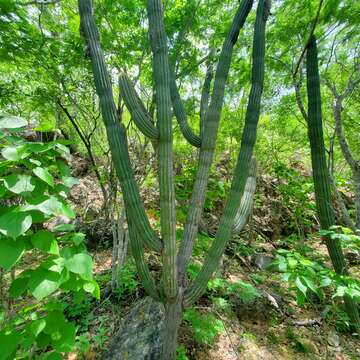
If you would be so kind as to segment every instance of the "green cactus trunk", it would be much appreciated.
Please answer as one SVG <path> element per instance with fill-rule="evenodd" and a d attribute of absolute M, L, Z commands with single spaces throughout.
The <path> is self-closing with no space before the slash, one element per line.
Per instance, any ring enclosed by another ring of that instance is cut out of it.
<path fill-rule="evenodd" d="M 184 230 L 184 236 L 179 250 L 178 261 L 179 278 L 182 286 L 185 286 L 185 280 L 186 268 L 190 259 L 194 242 L 198 232 L 198 225 L 201 218 L 205 200 L 205 195 L 212 162 L 214 154 L 218 129 L 224 96 L 225 87 L 230 67 L 233 49 L 238 37 L 240 30 L 243 26 L 252 6 L 253 0 L 243 0 L 240 5 L 236 13 L 230 30 L 224 42 L 217 67 L 215 76 L 213 92 L 210 104 L 206 114 L 205 127 L 202 136 L 198 170 L 193 190 L 188 213 Z"/>
<path fill-rule="evenodd" d="M 113 97 L 111 81 L 106 69 L 105 61 L 100 46 L 98 32 L 92 15 L 91 0 L 78 0 L 82 30 L 89 49 L 97 94 L 100 100 L 100 105 L 114 164 L 122 189 L 128 224 L 132 251 L 140 278 L 148 294 L 165 305 L 165 324 L 162 360 L 175 360 L 176 354 L 177 333 L 181 320 L 181 314 L 184 306 L 193 302 L 202 293 L 222 254 L 233 229 L 234 218 L 238 215 L 238 220 L 244 222 L 251 199 L 250 194 L 244 201 L 244 206 L 239 209 L 240 201 L 244 190 L 256 136 L 256 131 L 260 110 L 260 105 L 264 76 L 265 26 L 269 11 L 269 0 L 259 0 L 254 34 L 253 53 L 252 84 L 241 147 L 230 193 L 216 238 L 201 272 L 190 289 L 185 293 L 185 273 L 191 254 L 205 200 L 205 193 L 214 152 L 224 95 L 225 85 L 229 71 L 233 48 L 242 27 L 251 9 L 253 0 L 242 0 L 222 49 L 217 67 L 213 92 L 209 107 L 207 108 L 212 75 L 210 69 L 205 81 L 201 110 L 202 123 L 201 138 L 192 132 L 187 123 L 186 114 L 181 102 L 174 78 L 170 72 L 168 59 L 167 40 L 164 26 L 161 0 L 147 0 L 150 39 L 153 55 L 153 71 L 156 94 L 157 117 L 156 126 L 136 93 L 132 83 L 124 73 L 120 75 L 119 83 L 123 99 L 137 126 L 144 135 L 157 142 L 158 168 L 160 191 L 161 239 L 157 237 L 151 227 L 143 206 L 133 174 L 128 152 L 125 126 L 119 122 Z M 176 252 L 176 226 L 172 144 L 172 120 L 171 103 L 185 138 L 195 146 L 201 146 L 199 158 L 199 168 L 196 179 L 184 236 L 178 256 Z M 144 258 L 144 243 L 151 249 L 162 252 L 163 269 L 161 289 L 157 289 Z"/>
<path fill-rule="evenodd" d="M 315 191 L 317 211 L 320 222 L 321 228 L 326 230 L 335 224 L 335 217 L 331 200 L 331 186 L 330 179 L 326 162 L 322 122 L 320 83 L 318 64 L 317 49 L 316 39 L 312 35 L 307 51 L 306 65 L 307 77 L 308 109 L 308 135 L 310 143 L 314 185 Z M 337 274 L 342 275 L 347 274 L 346 264 L 339 239 L 332 239 L 326 236 L 325 241 L 332 263 Z M 349 316 L 356 329 L 360 330 L 360 320 L 355 301 L 351 298 L 345 295 L 344 300 L 346 309 Z"/>
<path fill-rule="evenodd" d="M 239 208 L 238 209 L 234 220 L 233 231 L 235 234 L 239 234 L 243 229 L 247 222 L 253 207 L 253 201 L 256 188 L 256 176 L 257 164 L 256 159 L 257 158 L 253 157 L 250 165 L 249 172 L 244 191 L 243 195 L 241 199 Z"/>
<path fill-rule="evenodd" d="M 245 187 L 247 179 L 253 151 L 256 139 L 257 126 L 260 113 L 261 97 L 263 88 L 264 78 L 265 46 L 265 28 L 270 9 L 270 2 L 267 0 L 260 0 L 258 6 L 255 24 L 253 45 L 252 84 L 247 109 L 244 128 L 241 143 L 241 147 L 239 153 L 231 187 L 215 239 L 209 251 L 204 264 L 194 282 L 185 294 L 185 305 L 191 305 L 205 290 L 208 282 L 214 272 L 217 268 L 221 257 L 224 252 L 226 244 L 231 235 L 233 225 Z"/>

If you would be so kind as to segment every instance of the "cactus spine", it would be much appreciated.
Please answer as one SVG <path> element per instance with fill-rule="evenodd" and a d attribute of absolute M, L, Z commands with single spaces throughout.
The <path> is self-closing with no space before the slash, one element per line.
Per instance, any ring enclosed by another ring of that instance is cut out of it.
<path fill-rule="evenodd" d="M 326 162 L 324 141 L 323 136 L 321 103 L 320 84 L 316 38 L 312 36 L 309 43 L 306 60 L 307 82 L 308 106 L 308 135 L 310 143 L 314 184 L 317 210 L 322 229 L 328 229 L 335 224 L 335 216 L 332 206 L 330 188 L 331 184 Z M 346 275 L 347 273 L 346 264 L 339 239 L 332 239 L 326 236 L 325 241 L 332 263 L 337 274 Z M 345 296 L 344 300 L 347 312 L 357 330 L 360 330 L 360 320 L 356 303 L 352 298 Z"/>

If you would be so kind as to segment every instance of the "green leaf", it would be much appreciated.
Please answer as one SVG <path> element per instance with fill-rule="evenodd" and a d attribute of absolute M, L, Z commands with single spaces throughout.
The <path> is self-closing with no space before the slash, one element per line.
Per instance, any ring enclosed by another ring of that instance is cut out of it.
<path fill-rule="evenodd" d="M 98 300 L 100 299 L 100 289 L 98 283 L 94 280 L 87 282 L 83 285 L 83 289 L 87 292 L 91 294 Z"/>
<path fill-rule="evenodd" d="M 70 271 L 74 273 L 78 274 L 83 278 L 89 281 L 92 277 L 92 270 L 93 264 L 91 256 L 87 254 L 83 253 L 78 253 L 80 254 L 76 254 L 65 260 L 65 267 Z"/>
<path fill-rule="evenodd" d="M 54 186 L 54 179 L 53 177 L 46 168 L 38 167 L 37 167 L 33 169 L 34 174 L 40 178 L 42 180 L 52 187 Z"/>
<path fill-rule="evenodd" d="M 295 283 L 297 287 L 301 292 L 304 296 L 306 299 L 307 288 L 301 281 L 299 277 L 297 277 L 295 281 Z"/>
<path fill-rule="evenodd" d="M 27 120 L 24 119 L 19 117 L 13 116 L 6 116 L 1 118 L 0 119 L 0 129 L 14 129 L 24 127 L 28 125 L 28 124 Z"/>
<path fill-rule="evenodd" d="M 52 215 L 54 216 L 63 215 L 68 218 L 75 218 L 75 214 L 71 207 L 66 203 L 62 201 L 61 201 L 56 197 L 51 195 L 48 199 L 37 204 L 33 204 L 22 207 L 22 210 L 28 211 L 33 210 L 38 210 L 47 215 Z"/>
<path fill-rule="evenodd" d="M 75 229 L 75 225 L 73 224 L 60 224 L 56 226 L 52 229 L 56 232 L 67 232 L 74 231 Z"/>
<path fill-rule="evenodd" d="M 321 279 L 320 283 L 320 287 L 324 287 L 329 286 L 332 282 L 332 281 L 329 277 L 325 277 Z"/>
<path fill-rule="evenodd" d="M 39 301 L 45 297 L 49 295 L 58 289 L 60 285 L 59 281 L 61 277 L 58 273 L 45 270 L 46 269 L 36 269 L 32 274 L 31 278 L 29 282 L 29 290 L 34 297 Z"/>
<path fill-rule="evenodd" d="M 290 269 L 294 269 L 298 263 L 299 262 L 295 259 L 291 257 L 288 257 L 288 262 Z"/>
<path fill-rule="evenodd" d="M 16 147 L 7 147 L 3 149 L 1 153 L 4 158 L 8 160 L 14 161 L 18 161 L 21 160 L 21 154 Z"/>
<path fill-rule="evenodd" d="M 68 322 L 61 328 L 60 333 L 60 337 L 53 340 L 52 339 L 52 343 L 55 349 L 59 352 L 70 352 L 74 349 L 75 345 L 75 343 L 76 329 L 74 324 Z"/>
<path fill-rule="evenodd" d="M 31 227 L 32 223 L 32 217 L 28 213 L 22 212 L 17 212 L 13 211 L 3 214 L 0 218 L 0 232 L 5 235 L 10 237 L 15 238 L 23 234 Z"/>
<path fill-rule="evenodd" d="M 57 167 L 61 175 L 61 176 L 65 177 L 69 177 L 71 172 L 70 168 L 66 163 L 66 162 L 60 159 L 56 161 L 56 163 Z"/>
<path fill-rule="evenodd" d="M 36 248 L 47 253 L 57 255 L 59 254 L 59 250 L 57 242 L 54 235 L 50 232 L 46 230 L 41 230 L 37 232 L 31 237 L 31 241 Z"/>
<path fill-rule="evenodd" d="M 44 319 L 40 319 L 32 322 L 30 326 L 31 331 L 36 338 L 44 329 L 46 325 L 46 320 Z"/>
<path fill-rule="evenodd" d="M 85 236 L 85 234 L 81 233 L 76 233 L 71 236 L 71 240 L 75 243 L 74 244 L 78 246 L 79 245 L 84 242 Z"/>
<path fill-rule="evenodd" d="M 0 355 L 2 360 L 11 360 L 15 358 L 15 354 L 18 343 L 20 341 L 21 337 L 21 333 L 17 332 L 6 333 L 5 331 L 1 331 L 0 334 L 0 338 L 1 350 Z"/>
<path fill-rule="evenodd" d="M 12 174 L 10 175 L 5 177 L 4 180 L 5 187 L 10 191 L 17 194 L 20 194 L 24 192 L 32 192 L 35 188 L 35 184 L 34 179 L 30 176 L 26 175 Z"/>
<path fill-rule="evenodd" d="M 15 263 L 20 259 L 23 254 L 25 250 L 25 246 L 23 241 L 18 239 L 17 241 L 11 239 L 1 238 L 0 239 L 0 266 L 4 268 L 6 271 L 10 270 Z"/>
<path fill-rule="evenodd" d="M 79 184 L 79 180 L 73 177 L 65 177 L 63 180 L 64 185 L 68 187 L 69 188 L 74 187 L 72 186 L 77 185 Z"/>
<path fill-rule="evenodd" d="M 29 278 L 27 277 L 17 277 L 12 283 L 9 290 L 9 293 L 12 298 L 16 298 L 23 294 L 27 289 L 27 285 L 29 281 Z"/>
<path fill-rule="evenodd" d="M 59 353 L 54 351 L 54 352 L 47 353 L 45 357 L 44 356 L 44 360 L 63 360 L 63 356 Z"/>

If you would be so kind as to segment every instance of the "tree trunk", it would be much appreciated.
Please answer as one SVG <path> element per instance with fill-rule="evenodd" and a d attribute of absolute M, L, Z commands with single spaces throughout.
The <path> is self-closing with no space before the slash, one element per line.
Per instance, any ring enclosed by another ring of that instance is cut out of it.
<path fill-rule="evenodd" d="M 165 319 L 163 341 L 162 360 L 176 360 L 176 354 L 178 331 L 181 322 L 182 308 L 182 294 L 179 290 L 179 294 L 175 302 L 170 302 L 165 304 Z"/>

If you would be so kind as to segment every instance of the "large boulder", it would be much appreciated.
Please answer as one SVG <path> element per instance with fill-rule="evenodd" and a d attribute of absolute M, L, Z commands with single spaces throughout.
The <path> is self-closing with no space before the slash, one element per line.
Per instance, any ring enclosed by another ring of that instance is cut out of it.
<path fill-rule="evenodd" d="M 111 341 L 109 348 L 103 358 L 106 360 L 157 360 L 160 358 L 162 343 L 162 337 L 164 322 L 164 307 L 161 303 L 154 301 L 151 297 L 147 297 L 138 303 L 123 320 L 120 329 Z"/>

